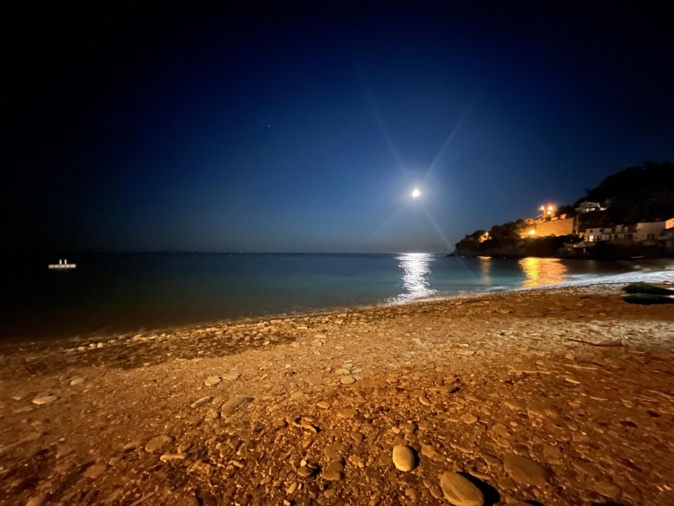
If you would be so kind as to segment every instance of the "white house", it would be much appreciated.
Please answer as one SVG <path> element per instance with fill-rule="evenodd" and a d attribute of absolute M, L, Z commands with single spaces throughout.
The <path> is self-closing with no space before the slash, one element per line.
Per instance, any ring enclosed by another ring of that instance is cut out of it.
<path fill-rule="evenodd" d="M 667 221 L 662 221 L 658 222 L 649 222 L 636 224 L 636 231 L 634 235 L 634 240 L 640 242 L 653 242 L 657 241 L 659 237 L 666 229 Z"/>
<path fill-rule="evenodd" d="M 586 229 L 584 233 L 585 240 L 588 242 L 606 241 L 611 242 L 631 242 L 650 243 L 654 244 L 665 235 L 665 230 L 674 229 L 674 218 L 666 221 L 637 223 L 636 225 L 617 225 L 614 227 L 590 228 Z"/>
<path fill-rule="evenodd" d="M 596 211 L 602 211 L 607 209 L 603 207 L 598 202 L 594 202 L 584 201 L 586 202 L 581 202 L 575 210 L 580 213 L 586 213 Z"/>

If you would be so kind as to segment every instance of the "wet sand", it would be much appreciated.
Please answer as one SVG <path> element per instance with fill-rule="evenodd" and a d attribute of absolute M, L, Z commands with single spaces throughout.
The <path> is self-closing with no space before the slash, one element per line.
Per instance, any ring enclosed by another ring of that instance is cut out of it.
<path fill-rule="evenodd" d="M 211 504 L 517 504 L 574 505 L 585 504 L 674 504 L 674 309 L 670 306 L 635 306 L 623 302 L 617 284 L 527 291 L 311 315 L 239 321 L 101 338 L 0 345 L 0 504 L 112 504 L 116 505 Z"/>

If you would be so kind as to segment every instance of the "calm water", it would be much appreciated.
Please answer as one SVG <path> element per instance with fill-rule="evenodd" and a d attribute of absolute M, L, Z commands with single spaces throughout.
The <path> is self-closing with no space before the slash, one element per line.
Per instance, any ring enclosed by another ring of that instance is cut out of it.
<path fill-rule="evenodd" d="M 79 265 L 76 270 L 64 272 L 47 270 L 47 265 L 57 259 L 45 258 L 26 260 L 3 272 L 3 282 L 0 336 L 43 336 L 118 332 L 252 315 L 271 314 L 378 303 L 404 302 L 420 298 L 528 287 L 572 281 L 622 272 L 615 264 L 590 261 L 567 261 L 531 258 L 519 260 L 493 259 L 466 259 L 427 254 L 393 254 L 387 255 L 343 254 L 103 254 L 68 258 Z"/>

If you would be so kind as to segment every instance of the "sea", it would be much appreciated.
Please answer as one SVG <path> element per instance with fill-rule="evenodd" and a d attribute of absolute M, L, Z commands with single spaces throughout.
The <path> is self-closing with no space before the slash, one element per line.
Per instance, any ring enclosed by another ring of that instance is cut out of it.
<path fill-rule="evenodd" d="M 0 339 L 106 335 L 235 318 L 312 312 L 326 309 L 406 303 L 410 301 L 596 280 L 630 271 L 629 265 L 591 260 L 464 258 L 422 253 L 380 254 L 272 254 L 228 253 L 144 254 L 92 254 L 72 255 L 67 262 L 77 264 L 77 269 L 49 270 L 48 263 L 58 263 L 58 258 L 38 256 L 23 259 L 6 266 L 2 275 L 2 302 L 0 312 Z"/>

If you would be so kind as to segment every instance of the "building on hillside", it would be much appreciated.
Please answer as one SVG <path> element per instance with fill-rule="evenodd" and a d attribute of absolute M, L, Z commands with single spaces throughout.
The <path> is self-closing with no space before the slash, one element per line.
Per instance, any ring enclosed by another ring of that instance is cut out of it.
<path fill-rule="evenodd" d="M 603 241 L 615 243 L 640 243 L 644 245 L 655 245 L 664 237 L 670 234 L 669 230 L 674 230 L 674 218 L 664 221 L 638 223 L 630 226 L 622 225 L 617 225 L 613 227 L 589 228 L 585 230 L 584 237 L 586 242 L 598 242 Z"/>
<path fill-rule="evenodd" d="M 658 240 L 662 245 L 666 251 L 670 252 L 674 252 L 674 226 L 665 230 L 660 236 Z"/>
<path fill-rule="evenodd" d="M 556 218 L 549 221 L 541 221 L 527 222 L 526 225 L 520 234 L 521 238 L 530 237 L 563 236 L 573 234 L 574 230 L 574 218 Z"/>
<path fill-rule="evenodd" d="M 607 209 L 601 206 L 601 203 L 585 201 L 580 203 L 578 207 L 575 210 L 579 213 L 585 213 L 599 211 L 603 211 Z"/>
<path fill-rule="evenodd" d="M 524 220 L 524 226 L 521 230 L 520 235 L 521 238 L 531 238 L 569 235 L 574 233 L 575 223 L 574 218 L 567 218 L 565 214 L 557 215 L 557 207 L 552 204 L 547 204 L 540 207 L 541 214 L 535 219 L 529 218 Z"/>

